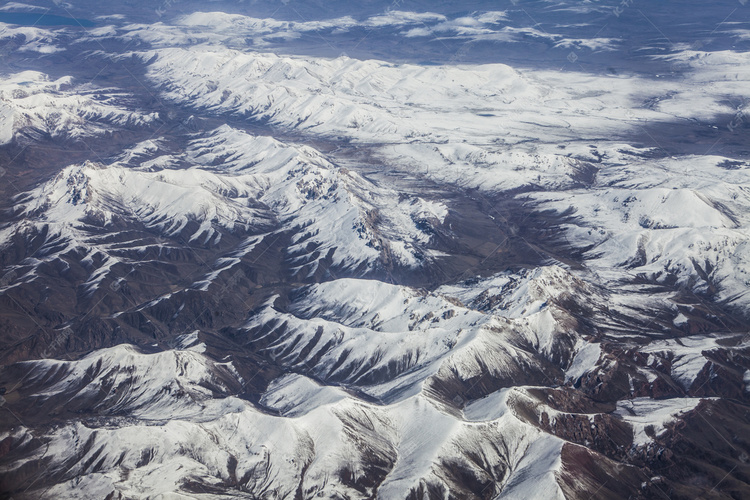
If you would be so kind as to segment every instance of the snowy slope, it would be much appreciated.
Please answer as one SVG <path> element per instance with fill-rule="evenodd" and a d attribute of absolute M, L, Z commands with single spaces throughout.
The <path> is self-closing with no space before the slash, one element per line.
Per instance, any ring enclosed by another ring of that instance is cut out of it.
<path fill-rule="evenodd" d="M 501 384 L 513 380 L 542 381 L 555 377 L 551 362 L 566 368 L 571 364 L 579 349 L 584 349 L 581 326 L 549 294 L 561 297 L 566 294 L 557 287 L 567 274 L 560 268 L 550 268 L 518 280 L 520 291 L 499 293 L 499 297 L 511 303 L 513 295 L 528 297 L 527 304 L 510 309 L 495 307 L 489 310 L 481 303 L 468 302 L 468 307 L 442 289 L 433 294 L 374 281 L 343 279 L 308 287 L 295 293 L 295 300 L 281 309 L 271 301 L 248 322 L 246 342 L 261 349 L 277 363 L 326 382 L 355 387 L 373 397 L 389 401 L 397 401 L 418 391 L 425 380 L 436 379 L 427 383 L 437 387 L 444 382 L 456 379 L 465 381 L 487 372 Z M 577 358 L 579 376 L 595 367 L 599 357 Z"/>
<path fill-rule="evenodd" d="M 0 78 L 0 157 L 31 152 L 0 174 L 23 177 L 40 157 L 39 183 L 10 194 L 0 227 L 0 303 L 5 365 L 0 366 L 0 493 L 14 498 L 664 498 L 748 494 L 750 205 L 744 96 L 748 82 L 747 53 L 668 43 L 636 6 L 621 17 L 603 3 L 545 2 L 496 8 L 486 2 L 460 4 L 461 13 L 433 13 L 447 6 L 351 6 L 362 15 L 310 18 L 194 11 L 193 4 L 168 2 L 158 7 L 156 24 L 137 24 L 124 15 L 97 19 L 97 27 L 48 29 L 0 24 L 13 72 Z M 435 45 L 446 64 L 405 63 L 283 54 L 321 37 L 329 45 L 368 37 Z M 463 63 L 468 50 L 519 48 L 506 60 L 523 60 L 525 51 L 559 52 L 564 72 L 525 65 Z M 103 150 L 76 161 L 37 145 L 97 138 Z M 629 51 L 627 63 L 595 71 L 594 59 Z M 24 58 L 46 54 L 50 75 L 28 69 Z M 83 83 L 97 61 L 110 88 Z M 739 44 L 745 31 L 741 22 L 716 27 Z M 631 27 L 639 50 L 617 33 Z M 544 23 L 528 19 L 532 7 L 544 10 Z M 666 75 L 649 74 L 649 64 L 668 69 Z M 308 7 L 281 1 L 280 10 Z"/>
<path fill-rule="evenodd" d="M 101 89 L 88 84 L 82 85 L 76 83 L 72 77 L 64 77 L 54 80 L 42 73 L 34 71 L 27 71 L 8 75 L 0 80 L 0 144 L 6 144 L 20 135 L 33 139 L 46 137 L 79 139 L 94 135 L 101 135 L 118 127 L 136 127 L 153 123 L 158 117 L 157 113 L 132 109 L 128 104 L 129 95 L 115 89 Z"/>
<path fill-rule="evenodd" d="M 52 459 L 48 473 L 59 483 L 49 491 L 63 498 L 79 492 L 85 498 L 97 498 L 113 491 L 130 496 L 191 490 L 191 484 L 239 489 L 231 497 L 275 495 L 284 497 L 299 489 L 322 496 L 359 495 L 374 491 L 356 478 L 363 475 L 379 475 L 378 494 L 383 498 L 401 498 L 406 491 L 418 491 L 421 485 L 445 485 L 459 493 L 463 486 L 450 477 L 459 470 L 472 474 L 495 491 L 516 499 L 531 492 L 551 498 L 564 498 L 556 480 L 562 439 L 544 433 L 528 420 L 524 408 L 531 405 L 541 413 L 559 414 L 523 388 L 500 391 L 468 405 L 459 416 L 421 393 L 388 405 L 374 405 L 358 401 L 340 390 L 322 387 L 301 376 L 285 376 L 271 384 L 260 403 L 281 413 L 276 416 L 231 395 L 241 382 L 229 364 L 216 364 L 194 350 L 142 354 L 127 346 L 119 346 L 72 363 L 43 361 L 11 367 L 28 373 L 30 388 L 46 385 L 46 389 L 70 398 L 71 407 L 97 402 L 98 424 L 73 423 L 52 429 L 44 436 L 46 453 L 58 458 L 61 450 L 69 450 L 67 463 Z M 22 427 L 2 436 L 21 446 L 29 446 L 30 432 Z M 116 415 L 128 409 L 129 419 L 118 421 Z M 140 380 L 138 393 L 125 389 Z M 30 398 L 45 398 L 45 393 L 31 391 Z M 83 370 L 90 376 L 82 379 L 76 372 Z M 140 404 L 161 401 L 147 409 Z M 642 420 L 624 416 L 638 425 Z"/>
<path fill-rule="evenodd" d="M 434 227 L 440 227 L 448 211 L 442 203 L 405 195 L 389 188 L 381 188 L 355 172 L 335 166 L 320 153 L 306 146 L 298 148 L 268 137 L 252 135 L 224 126 L 193 138 L 183 151 L 175 151 L 153 139 L 137 145 L 107 165 L 93 162 L 66 167 L 55 178 L 29 192 L 17 195 L 16 215 L 18 222 L 0 231 L 6 246 L 16 234 L 29 238 L 44 232 L 45 247 L 20 265 L 36 266 L 75 252 L 100 262 L 91 272 L 87 290 L 97 286 L 115 263 L 137 262 L 137 253 L 154 246 L 170 246 L 164 240 L 148 243 L 139 238 L 127 243 L 107 239 L 102 233 L 115 233 L 125 224 L 157 232 L 164 238 L 217 246 L 226 232 L 242 237 L 288 232 L 293 234 L 287 253 L 292 273 L 305 277 L 315 274 L 321 260 L 329 260 L 338 270 L 359 269 L 361 273 L 377 267 L 419 267 L 429 262 L 434 253 L 429 247 Z"/>
<path fill-rule="evenodd" d="M 544 203 L 541 207 L 563 212 L 573 207 L 577 218 L 567 228 L 567 239 L 573 245 L 588 249 L 586 256 L 590 265 L 607 273 L 614 268 L 621 268 L 623 274 L 641 275 L 660 283 L 674 275 L 679 283 L 700 292 L 714 294 L 717 299 L 745 308 L 748 304 L 747 289 L 749 282 L 750 263 L 747 252 L 749 199 L 746 187 L 749 180 L 747 163 L 738 162 L 735 166 L 731 160 L 718 156 L 667 158 L 657 162 L 644 161 L 634 156 L 627 167 L 615 166 L 600 170 L 596 189 L 568 192 L 563 196 L 547 193 L 534 195 Z M 734 165 L 730 171 L 725 165 Z"/>

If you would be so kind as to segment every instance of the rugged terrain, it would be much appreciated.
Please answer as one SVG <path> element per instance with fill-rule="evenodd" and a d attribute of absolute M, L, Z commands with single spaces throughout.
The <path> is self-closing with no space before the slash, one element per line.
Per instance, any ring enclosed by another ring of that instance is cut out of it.
<path fill-rule="evenodd" d="M 0 10 L 0 493 L 7 498 L 521 499 L 544 498 L 750 498 L 750 119 L 744 110 L 750 79 L 749 6 L 735 2 L 665 2 L 652 6 L 597 2 L 470 2 L 362 2 L 197 3 L 185 0 L 154 5 L 132 2 L 115 7 L 87 1 L 5 5 Z"/>

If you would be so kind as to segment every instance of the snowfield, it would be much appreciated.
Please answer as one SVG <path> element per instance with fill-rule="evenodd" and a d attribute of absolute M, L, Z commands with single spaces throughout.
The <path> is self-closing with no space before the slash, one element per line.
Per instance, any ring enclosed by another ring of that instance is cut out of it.
<path fill-rule="evenodd" d="M 0 77 L 0 175 L 4 179 L 0 226 L 0 493 L 19 498 L 458 499 L 743 497 L 749 495 L 746 434 L 750 428 L 750 176 L 745 105 L 750 73 L 744 22 L 715 28 L 703 45 L 666 42 L 647 31 L 666 21 L 661 9 L 632 25 L 639 8 L 613 14 L 610 5 L 561 1 L 481 10 L 472 3 L 456 13 L 441 4 L 415 12 L 397 2 L 379 11 L 369 4 L 357 15 L 332 1 L 342 15 L 294 16 L 195 11 L 193 4 L 157 6 L 158 22 L 126 14 L 98 17 L 92 29 L 25 27 L 0 23 L 0 59 L 10 62 Z M 414 60 L 315 55 L 315 44 L 366 43 L 367 38 L 414 43 Z M 526 10 L 559 16 L 560 22 L 516 23 Z M 437 64 L 412 62 L 433 50 L 446 56 Z M 485 51 L 513 47 L 512 58 L 488 58 Z M 0 11 L 38 12 L 33 6 L 10 3 Z M 489 62 L 478 63 L 463 59 L 469 47 Z M 308 6 L 280 1 L 279 12 Z M 626 62 L 598 67 L 607 56 Z M 563 53 L 559 71 L 548 59 Z M 631 33 L 644 46 L 628 46 Z M 716 48 L 719 33 L 731 37 Z"/>

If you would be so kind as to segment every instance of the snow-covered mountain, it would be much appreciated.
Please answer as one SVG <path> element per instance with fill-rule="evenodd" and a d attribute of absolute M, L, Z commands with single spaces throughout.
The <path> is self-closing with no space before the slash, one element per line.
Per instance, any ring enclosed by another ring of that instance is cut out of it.
<path fill-rule="evenodd" d="M 158 118 L 156 113 L 131 108 L 127 94 L 116 89 L 99 88 L 88 85 L 77 85 L 72 77 L 68 76 L 53 80 L 47 75 L 34 71 L 25 71 L 6 76 L 0 84 L 0 144 L 6 144 L 14 140 L 38 140 L 45 137 L 75 139 L 105 134 L 115 128 L 143 126 L 155 122 Z"/>
<path fill-rule="evenodd" d="M 649 6 L 568 1 L 520 2 L 281 2 L 273 6 L 242 2 L 128 2 L 116 7 L 76 0 L 47 9 L 14 2 L 0 8 L 0 415 L 0 493 L 16 499 L 55 498 L 437 499 L 740 498 L 750 496 L 750 347 L 748 214 L 750 187 L 746 103 L 748 48 L 744 8 L 722 0 L 711 9 L 691 0 L 689 10 L 667 1 Z"/>

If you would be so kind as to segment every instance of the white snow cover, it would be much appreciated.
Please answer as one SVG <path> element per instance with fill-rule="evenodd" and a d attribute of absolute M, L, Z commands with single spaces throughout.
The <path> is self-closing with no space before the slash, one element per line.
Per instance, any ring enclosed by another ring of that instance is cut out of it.
<path fill-rule="evenodd" d="M 281 496 L 294 492 L 299 482 L 319 488 L 319 496 L 354 494 L 336 478 L 322 479 L 344 464 L 359 474 L 368 454 L 396 451 L 397 459 L 378 491 L 383 498 L 399 498 L 422 480 L 439 480 L 438 464 L 443 460 L 463 459 L 464 453 L 475 448 L 495 464 L 507 466 L 510 472 L 498 487 L 512 498 L 522 498 L 524 490 L 551 498 L 563 498 L 555 478 L 563 441 L 543 433 L 515 416 L 505 390 L 467 407 L 467 421 L 443 410 L 425 395 L 417 394 L 390 405 L 368 405 L 336 388 L 324 388 L 301 375 L 286 375 L 272 383 L 260 403 L 283 412 L 284 416 L 271 415 L 235 397 L 209 398 L 210 390 L 221 391 L 226 383 L 241 382 L 230 365 L 218 364 L 193 351 L 169 351 L 156 354 L 143 354 L 126 345 L 95 352 L 78 362 L 35 361 L 34 378 L 24 381 L 32 386 L 51 376 L 64 378 L 49 389 L 77 400 L 103 395 L 111 387 L 110 394 L 100 398 L 100 406 L 114 412 L 129 409 L 132 417 L 114 426 L 89 426 L 74 422 L 56 427 L 47 435 L 51 444 L 45 451 L 51 458 L 80 453 L 79 460 L 66 474 L 85 475 L 85 479 L 60 483 L 49 490 L 59 497 L 97 498 L 115 488 L 127 496 L 158 495 L 178 491 L 184 479 L 193 476 L 215 485 L 233 475 L 246 478 L 256 470 L 262 480 L 269 469 L 274 475 L 274 487 Z M 53 458 L 49 473 L 63 471 L 71 465 Z M 10 432 L 15 439 L 27 439 L 27 431 L 21 426 Z M 247 483 L 252 494 L 262 494 L 265 483 Z M 514 397 L 529 399 L 523 389 L 513 390 Z M 504 443 L 499 448 L 486 446 L 487 439 Z M 86 466 L 96 456 L 97 466 L 86 472 Z M 122 470 L 130 471 L 124 480 Z"/>
<path fill-rule="evenodd" d="M 372 280 L 339 279 L 309 286 L 298 291 L 299 296 L 282 310 L 276 309 L 273 299 L 252 317 L 246 326 L 249 340 L 260 345 L 278 363 L 314 376 L 324 382 L 355 386 L 369 395 L 385 402 L 395 402 L 419 393 L 426 379 L 441 372 L 446 374 L 453 370 L 467 379 L 488 370 L 500 377 L 510 377 L 529 370 L 542 370 L 539 360 L 528 352 L 529 346 L 547 359 L 570 363 L 576 355 L 577 363 L 570 370 L 584 372 L 593 368 L 598 360 L 596 343 L 587 348 L 577 332 L 568 325 L 568 317 L 552 306 L 534 300 L 534 309 L 524 316 L 516 317 L 502 310 L 483 311 L 462 305 L 447 293 L 448 286 L 431 293 Z M 535 289 L 532 294 L 553 293 L 554 279 L 564 275 L 563 269 L 554 268 L 531 274 L 520 287 Z"/>
<path fill-rule="evenodd" d="M 342 268 L 373 267 L 380 261 L 389 261 L 405 267 L 420 267 L 434 255 L 427 247 L 432 235 L 420 224 L 441 225 L 447 215 L 447 207 L 441 203 L 403 194 L 391 188 L 379 187 L 355 172 L 336 166 L 311 147 L 285 144 L 269 137 L 252 135 L 225 125 L 194 138 L 185 151 L 175 153 L 164 149 L 158 139 L 138 144 L 110 164 L 88 162 L 64 168 L 56 177 L 29 192 L 18 195 L 17 209 L 26 219 L 0 230 L 0 245 L 7 244 L 13 234 L 47 227 L 56 250 L 39 257 L 39 261 L 54 259 L 72 250 L 103 256 L 104 263 L 86 286 L 92 290 L 106 275 L 108 269 L 121 259 L 122 243 L 102 243 L 95 230 L 123 219 L 156 230 L 166 236 L 178 236 L 192 220 L 199 226 L 184 237 L 189 241 L 217 244 L 223 231 L 256 236 L 267 234 L 269 229 L 295 231 L 295 235 L 287 251 L 296 269 L 304 275 L 313 275 L 320 259 L 330 256 L 334 265 Z M 235 256 L 235 260 L 249 252 L 258 240 L 252 238 Z"/>
<path fill-rule="evenodd" d="M 312 33 L 340 35 L 359 29 L 376 30 L 408 38 L 429 36 L 458 38 L 467 42 L 500 40 L 513 42 L 522 41 L 524 36 L 531 34 L 556 44 L 580 46 L 590 45 L 596 50 L 607 50 L 618 42 L 612 39 L 598 38 L 587 40 L 569 39 L 560 35 L 551 35 L 532 28 L 515 28 L 503 25 L 507 19 L 506 12 L 493 10 L 467 13 L 466 15 L 449 17 L 439 13 L 406 11 L 394 4 L 381 13 L 359 19 L 349 16 L 317 20 L 299 20 L 286 21 L 269 18 L 261 18 L 221 12 L 196 12 L 175 17 L 170 24 L 144 25 L 140 24 L 129 25 L 117 35 L 125 39 L 137 38 L 158 46 L 187 44 L 195 39 L 232 46 L 244 46 L 249 43 L 255 48 L 262 48 L 281 42 L 291 41 Z"/>
<path fill-rule="evenodd" d="M 646 433 L 646 427 L 652 427 L 653 436 L 657 436 L 665 430 L 665 425 L 679 415 L 692 410 L 700 403 L 701 398 L 678 398 L 667 400 L 655 400 L 643 397 L 619 402 L 614 413 L 633 426 L 634 432 L 634 439 L 633 446 L 639 446 L 646 445 L 654 440 Z"/>
<path fill-rule="evenodd" d="M 710 120 L 733 111 L 696 76 L 696 82 L 672 82 L 661 79 L 648 80 L 639 76 L 594 76 L 568 72 L 520 71 L 501 64 L 427 67 L 348 59 L 307 59 L 199 45 L 188 48 L 164 48 L 140 55 L 151 62 L 148 76 L 163 87 L 165 97 L 186 104 L 215 111 L 266 118 L 276 125 L 329 135 L 350 137 L 354 141 L 377 143 L 390 142 L 382 147 L 383 154 L 426 169 L 443 155 L 440 167 L 431 169 L 432 174 L 453 182 L 466 176 L 478 184 L 485 180 L 481 172 L 510 163 L 519 171 L 534 179 L 551 168 L 559 169 L 572 159 L 558 158 L 560 142 L 577 142 L 620 134 L 649 121 L 670 121 L 678 117 Z M 682 99 L 711 101 L 705 106 L 680 106 L 680 110 L 642 107 L 649 98 L 667 95 Z M 535 147 L 519 146 L 512 152 L 494 145 L 517 144 L 533 139 Z M 741 96 L 738 86 L 731 87 L 727 76 L 726 91 Z M 513 168 L 505 168 L 504 174 L 518 177 Z M 432 159 L 420 158 L 434 149 Z"/>
<path fill-rule="evenodd" d="M 165 421 L 171 418 L 183 418 L 199 421 L 212 419 L 229 411 L 236 411 L 240 402 L 234 398 L 214 399 L 215 392 L 230 392 L 231 385 L 238 386 L 242 381 L 233 366 L 214 362 L 196 350 L 165 351 L 153 354 L 145 354 L 128 345 L 120 345 L 94 352 L 79 361 L 71 362 L 48 360 L 32 362 L 35 368 L 23 382 L 32 386 L 51 378 L 63 377 L 59 382 L 46 386 L 44 391 L 36 393 L 33 397 L 46 398 L 64 394 L 69 404 L 103 396 L 97 402 L 97 407 L 101 407 L 114 414 L 127 411 L 131 415 L 140 419 Z"/>
<path fill-rule="evenodd" d="M 24 3 L 18 2 L 8 2 L 0 8 L 0 11 L 12 11 L 17 12 L 21 11 L 34 12 L 43 12 L 46 10 L 40 6 L 36 6 Z"/>
<path fill-rule="evenodd" d="M 349 18 L 310 22 L 287 22 L 216 13 L 198 13 L 180 18 L 175 25 L 104 27 L 89 33 L 148 41 L 154 49 L 139 53 L 163 95 L 177 104 L 222 115 L 266 119 L 274 131 L 295 132 L 367 146 L 382 165 L 439 182 L 489 192 L 525 188 L 541 209 L 576 212 L 565 232 L 571 245 L 584 248 L 587 269 L 576 273 L 556 264 L 525 272 L 507 272 L 430 292 L 363 279 L 340 279 L 304 287 L 290 304 L 271 300 L 246 322 L 247 342 L 263 343 L 262 353 L 287 372 L 275 379 L 255 404 L 235 396 L 244 382 L 233 365 L 210 359 L 196 331 L 179 338 L 180 349 L 148 355 L 128 345 L 99 350 L 78 361 L 33 360 L 26 384 L 41 387 L 31 398 L 65 397 L 70 405 L 93 401 L 105 415 L 126 412 L 130 418 L 109 425 L 68 423 L 50 429 L 36 458 L 51 457 L 49 473 L 64 472 L 73 478 L 45 492 L 51 497 L 102 498 L 116 488 L 126 497 L 177 497 L 186 480 L 195 477 L 215 486 L 243 479 L 254 497 L 292 497 L 299 490 L 326 498 L 362 495 L 330 475 L 345 468 L 359 478 L 372 457 L 396 457 L 377 494 L 394 499 L 424 480 L 441 481 L 441 464 L 471 456 L 507 466 L 508 476 L 496 481 L 498 498 L 564 498 L 556 480 L 564 441 L 541 431 L 516 415 L 516 405 L 533 399 L 524 387 L 504 388 L 456 409 L 436 400 L 429 382 L 451 376 L 463 382 L 487 373 L 500 378 L 547 369 L 543 362 L 559 356 L 565 380 L 571 383 L 597 366 L 604 354 L 601 344 L 581 338 L 557 303 L 568 298 L 605 300 L 621 312 L 645 299 L 588 288 L 581 277 L 618 283 L 638 275 L 665 282 L 672 274 L 701 293 L 716 285 L 716 298 L 738 306 L 748 306 L 748 164 L 713 155 L 652 158 L 655 152 L 608 140 L 646 123 L 693 120 L 708 124 L 739 111 L 726 103 L 747 91 L 747 54 L 687 52 L 666 56 L 692 70 L 683 81 L 514 69 L 503 64 L 430 67 L 372 61 L 291 57 L 226 48 L 219 43 L 240 47 L 321 30 L 390 27 L 409 37 L 456 36 L 474 40 L 538 38 L 562 47 L 612 48 L 611 39 L 571 40 L 530 28 L 497 28 L 504 12 L 473 13 L 457 20 L 434 14 L 391 11 L 361 21 Z M 216 244 L 226 232 L 240 232 L 242 244 L 221 263 L 228 270 L 267 236 L 285 230 L 295 233 L 287 255 L 301 278 L 311 277 L 324 255 L 344 269 L 373 268 L 386 259 L 414 268 L 433 256 L 422 222 L 443 225 L 452 207 L 380 185 L 314 149 L 224 126 L 193 136 L 187 147 L 176 152 L 159 139 L 144 141 L 108 162 L 67 166 L 52 180 L 17 198 L 19 212 L 29 220 L 0 230 L 3 245 L 13 234 L 48 225 L 52 235 L 41 261 L 81 247 L 91 262 L 96 251 L 106 255 L 87 283 L 93 289 L 120 258 L 115 249 L 93 238 L 88 230 L 126 218 L 171 237 L 197 221 L 189 240 Z M 24 134 L 79 138 L 119 126 L 149 124 L 154 114 L 125 111 L 125 95 L 27 71 L 0 80 L 0 145 Z M 656 340 L 644 347 L 648 368 L 637 370 L 653 382 L 656 367 L 668 359 L 672 377 L 687 391 L 708 361 L 704 352 L 720 346 L 716 336 Z M 669 421 L 694 408 L 701 399 L 635 399 L 619 403 L 613 414 L 633 426 L 634 446 L 649 445 L 648 426 L 658 435 Z M 51 51 L 45 31 L 28 28 L 26 50 Z M 3 435 L 27 442 L 33 433 L 21 425 Z M 673 326 L 687 329 L 690 318 L 674 309 Z M 220 270 L 194 284 L 204 291 Z M 78 454 L 73 468 L 63 458 Z M 669 302 L 665 294 L 648 300 Z"/>
<path fill-rule="evenodd" d="M 24 53 L 35 52 L 38 54 L 50 54 L 66 50 L 58 42 L 58 38 L 57 33 L 52 30 L 45 29 L 33 26 L 19 26 L 10 24 L 0 23 L 0 40 L 5 44 L 0 51 L 0 56 L 6 57 L 13 52 Z M 14 4 L 19 6 L 23 10 L 33 10 L 42 9 L 42 14 L 46 9 L 36 6 L 32 6 L 22 7 L 22 4 Z M 13 9 L 14 2 L 10 2 L 1 7 L 0 10 L 6 10 Z"/>
<path fill-rule="evenodd" d="M 163 85 L 166 97 L 200 108 L 270 118 L 275 124 L 328 134 L 343 134 L 359 141 L 402 143 L 404 137 L 420 143 L 441 143 L 471 138 L 471 143 L 516 142 L 546 133 L 545 143 L 560 139 L 578 139 L 589 134 L 599 136 L 607 130 L 618 131 L 623 126 L 624 106 L 629 106 L 639 89 L 632 79 L 605 77 L 594 81 L 603 91 L 590 93 L 591 78 L 569 73 L 564 80 L 552 73 L 523 73 L 502 64 L 428 67 L 409 65 L 394 65 L 378 61 L 360 61 L 343 57 L 331 60 L 288 57 L 199 46 L 188 49 L 169 47 L 141 55 L 146 61 L 156 57 L 149 67 L 149 77 Z M 536 113 L 540 105 L 560 112 Z M 655 117 L 652 112 L 644 110 L 644 117 Z M 507 126 L 510 117 L 514 126 Z"/>
<path fill-rule="evenodd" d="M 85 475 L 87 499 L 115 489 L 132 496 L 176 492 L 186 477 L 200 477 L 205 484 L 217 484 L 231 477 L 271 470 L 280 495 L 293 493 L 301 480 L 324 496 L 355 494 L 329 473 L 345 465 L 358 475 L 374 453 L 396 458 L 378 491 L 383 498 L 397 498 L 423 481 L 440 481 L 442 464 L 465 459 L 467 453 L 485 457 L 489 463 L 507 465 L 509 473 L 496 481 L 496 493 L 512 498 L 528 498 L 527 494 L 548 498 L 564 498 L 556 480 L 562 464 L 560 454 L 565 441 L 541 431 L 518 414 L 516 407 L 560 415 L 522 387 L 505 388 L 469 403 L 457 412 L 436 401 L 425 387 L 428 380 L 451 372 L 467 379 L 489 369 L 498 374 L 522 359 L 531 368 L 535 361 L 513 344 L 522 338 L 525 345 L 535 334 L 527 319 L 539 314 L 538 309 L 520 317 L 502 318 L 502 307 L 491 313 L 467 308 L 445 298 L 448 286 L 433 294 L 371 280 L 342 279 L 306 287 L 283 313 L 269 306 L 251 319 L 251 325 L 271 326 L 266 335 L 273 340 L 267 348 L 276 362 L 292 371 L 274 380 L 256 405 L 230 395 L 245 383 L 231 363 L 218 363 L 205 356 L 196 331 L 179 337 L 180 349 L 146 355 L 127 345 L 96 351 L 79 361 L 31 361 L 26 387 L 41 387 L 31 398 L 63 397 L 71 403 L 93 400 L 104 414 L 126 411 L 132 417 L 116 426 L 89 427 L 73 422 L 50 431 L 50 457 L 64 457 L 62 450 L 83 450 L 75 443 L 92 443 L 76 463 L 83 464 L 97 452 L 97 470 L 73 469 L 70 475 Z M 641 398 L 619 404 L 614 414 L 633 426 L 635 447 L 650 442 L 645 428 L 652 425 L 657 435 L 672 418 L 695 407 L 699 399 L 654 400 Z M 568 272 L 556 267 L 531 273 L 504 291 L 514 316 L 520 312 L 522 296 L 532 303 L 545 296 L 551 299 L 567 291 L 554 288 Z M 572 365 L 565 374 L 574 379 L 599 362 L 600 346 L 577 339 Z M 80 491 L 82 483 L 71 480 L 51 489 L 61 498 Z M 325 381 L 336 376 L 336 370 L 351 374 L 340 386 Z M 385 381 L 370 383 L 364 377 L 385 368 Z M 476 297 L 457 286 L 453 292 L 476 304 Z M 369 403 L 354 395 L 353 390 L 363 391 L 375 399 Z M 29 439 L 21 426 L 12 432 L 14 439 Z M 675 347 L 668 341 L 654 343 L 654 351 Z M 251 491 L 259 496 L 263 487 L 251 482 Z M 301 353 L 314 338 L 318 348 Z M 506 276 L 489 278 L 485 283 L 495 285 Z M 120 474 L 123 467 L 131 471 L 126 481 Z M 321 357 L 312 366 L 305 362 L 315 356 Z M 54 461 L 51 470 L 68 466 Z M 674 367 L 681 370 L 679 352 Z"/>
<path fill-rule="evenodd" d="M 25 71 L 0 78 L 0 145 L 7 143 L 22 133 L 36 138 L 47 134 L 53 137 L 59 137 L 76 139 L 101 134 L 115 127 L 144 125 L 154 122 L 158 117 L 157 113 L 128 109 L 128 95 L 118 90 L 97 88 L 89 84 L 77 85 L 71 77 L 63 77 L 53 81 L 45 74 L 34 71 Z"/>
<path fill-rule="evenodd" d="M 267 348 L 279 362 L 308 371 L 325 380 L 345 377 L 346 383 L 367 387 L 366 391 L 374 397 L 390 399 L 408 396 L 418 392 L 424 378 L 437 371 L 443 358 L 471 342 L 481 327 L 492 320 L 480 313 L 463 308 L 436 296 L 425 296 L 412 289 L 371 280 L 340 279 L 308 287 L 303 298 L 291 306 L 288 313 L 279 312 L 269 305 L 252 318 L 246 327 L 251 330 L 264 326 L 272 328 L 264 335 L 273 340 Z M 303 358 L 300 353 L 308 345 L 318 345 Z M 373 377 L 385 378 L 385 382 L 373 385 Z M 264 341 L 264 336 L 255 336 L 254 341 Z M 314 365 L 307 362 L 319 356 Z M 278 338 L 277 327 L 283 336 Z"/>
<path fill-rule="evenodd" d="M 580 342 L 581 346 L 577 350 L 576 354 L 570 366 L 566 371 L 566 379 L 575 381 L 596 365 L 600 358 L 602 352 L 601 347 L 598 343 Z"/>
<path fill-rule="evenodd" d="M 643 275 L 660 282 L 672 274 L 676 275 L 680 283 L 688 283 L 692 276 L 700 276 L 693 288 L 704 293 L 711 285 L 717 288 L 717 298 L 744 307 L 750 303 L 747 291 L 750 284 L 750 255 L 747 242 L 750 235 L 750 200 L 746 187 L 750 181 L 749 165 L 739 162 L 733 170 L 725 167 L 733 161 L 719 156 L 693 156 L 664 159 L 656 162 L 625 154 L 626 165 L 618 163 L 603 168 L 599 171 L 596 189 L 568 191 L 564 194 L 542 193 L 533 195 L 543 206 L 561 212 L 573 208 L 578 219 L 567 227 L 567 238 L 573 246 L 592 248 L 584 255 L 590 266 L 605 275 L 615 268 L 625 268 L 628 275 Z"/>
<path fill-rule="evenodd" d="M 642 352 L 651 354 L 650 360 L 652 365 L 658 361 L 655 356 L 670 360 L 671 368 L 671 376 L 686 390 L 690 388 L 700 372 L 709 361 L 704 353 L 709 353 L 713 349 L 720 348 L 721 344 L 717 343 L 717 337 L 711 336 L 695 336 L 655 341 L 643 348 Z"/>

